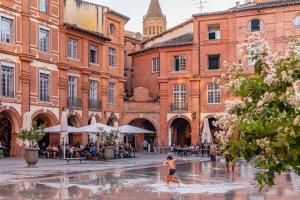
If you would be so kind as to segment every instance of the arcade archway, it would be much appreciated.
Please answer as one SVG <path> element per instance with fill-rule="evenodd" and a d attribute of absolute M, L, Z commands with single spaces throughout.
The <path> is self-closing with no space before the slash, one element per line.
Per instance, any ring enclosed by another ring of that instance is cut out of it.
<path fill-rule="evenodd" d="M 32 120 L 36 122 L 38 126 L 43 125 L 47 126 L 45 127 L 50 127 L 55 125 L 57 125 L 53 123 L 50 118 L 46 113 L 42 113 L 37 115 L 33 118 L 34 119 Z M 50 137 L 50 133 L 47 133 L 44 137 L 39 143 L 40 147 L 42 145 L 40 144 L 45 144 L 47 146 L 50 144 L 57 143 L 58 145 L 58 142 L 52 142 L 55 140 L 51 141 Z"/>
<path fill-rule="evenodd" d="M 180 145 L 182 147 L 186 145 L 191 145 L 191 126 L 189 122 L 185 119 L 181 118 L 177 118 L 172 122 L 170 126 L 171 132 L 171 143 L 176 145 Z"/>
<path fill-rule="evenodd" d="M 10 151 L 12 146 L 12 136 L 13 126 L 12 121 L 10 118 L 9 114 L 4 111 L 5 112 L 0 113 L 0 140 L 1 144 L 5 147 L 4 152 L 4 156 L 8 156 L 7 157 L 10 155 Z"/>
<path fill-rule="evenodd" d="M 215 143 L 219 142 L 216 139 L 216 133 L 218 130 L 218 128 L 214 126 L 214 124 L 216 120 L 216 118 L 212 116 L 209 116 L 203 119 L 203 123 L 201 131 L 201 142 Z"/>
<path fill-rule="evenodd" d="M 143 148 L 142 147 L 143 140 L 146 139 L 146 140 L 151 146 L 151 151 L 153 151 L 153 144 L 155 139 L 157 139 L 156 129 L 152 123 L 146 119 L 140 118 L 139 118 L 130 122 L 129 125 L 135 126 L 136 127 L 141 128 L 154 132 L 154 134 L 138 134 L 135 136 L 126 136 L 123 141 L 131 144 L 135 147 L 139 149 Z"/>
<path fill-rule="evenodd" d="M 70 115 L 68 118 L 68 125 L 73 127 L 77 127 L 77 128 L 81 126 L 80 123 L 80 119 L 75 115 Z M 81 140 L 81 136 L 80 134 L 76 134 L 76 135 L 72 133 L 69 133 L 69 143 L 70 145 L 74 145 L 79 142 L 79 144 Z"/>

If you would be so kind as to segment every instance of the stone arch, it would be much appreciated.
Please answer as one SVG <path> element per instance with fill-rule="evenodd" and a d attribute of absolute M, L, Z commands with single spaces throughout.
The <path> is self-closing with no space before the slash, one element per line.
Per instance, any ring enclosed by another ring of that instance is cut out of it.
<path fill-rule="evenodd" d="M 179 116 L 174 116 L 169 122 L 169 131 L 168 136 L 169 142 L 168 140 L 169 145 L 173 145 L 173 144 L 182 146 L 187 145 L 191 145 L 192 141 L 192 122 L 187 117 L 183 116 L 177 117 Z"/>
<path fill-rule="evenodd" d="M 216 119 L 216 116 L 214 114 L 210 114 L 206 116 L 201 119 L 200 124 L 200 131 L 201 143 L 202 141 L 202 136 L 203 138 L 202 134 L 204 126 L 204 122 L 206 119 L 209 120 L 210 132 L 211 130 L 212 143 L 215 143 L 216 141 L 215 134 L 214 134 L 217 129 L 212 127 L 213 121 L 217 120 Z"/>
<path fill-rule="evenodd" d="M 146 116 L 144 116 L 144 115 L 140 117 L 134 116 L 127 118 L 126 116 L 126 120 L 124 124 L 128 124 L 133 121 L 137 119 L 144 119 L 150 122 L 154 127 L 157 133 L 159 132 L 159 122 L 158 122 L 154 120 L 150 117 Z"/>
<path fill-rule="evenodd" d="M 76 112 L 75 113 L 69 114 L 68 117 L 68 125 L 75 127 L 81 127 L 81 122 L 82 120 L 80 115 Z"/>
<path fill-rule="evenodd" d="M 22 119 L 18 112 L 15 108 L 6 106 L 4 106 L 0 108 L 0 113 L 4 112 L 7 113 L 10 118 L 12 123 L 13 123 L 14 132 L 18 133 L 21 128 L 22 124 Z"/>
<path fill-rule="evenodd" d="M 184 115 L 178 115 L 174 116 L 170 119 L 168 121 L 168 127 L 170 127 L 170 126 L 173 122 L 175 120 L 179 118 L 180 120 L 180 118 L 184 119 L 190 123 L 188 124 L 192 124 L 192 123 L 191 119 L 190 119 Z"/>
<path fill-rule="evenodd" d="M 119 120 L 117 116 L 113 113 L 112 112 L 109 116 L 107 121 L 106 124 L 113 127 L 117 127 L 119 124 Z"/>
<path fill-rule="evenodd" d="M 0 128 L 3 129 L 0 134 L 0 141 L 7 149 L 8 147 L 8 151 L 5 151 L 5 155 L 8 156 L 19 156 L 21 153 L 21 149 L 17 142 L 18 133 L 21 127 L 21 123 L 22 121 L 20 116 L 16 109 L 12 107 L 4 106 L 0 108 Z"/>
<path fill-rule="evenodd" d="M 97 123 L 101 123 L 102 120 L 101 119 L 100 115 L 96 113 L 92 113 L 91 115 L 90 113 L 88 120 L 88 124 L 90 124 L 91 119 L 93 116 L 94 114 L 97 122 Z"/>
<path fill-rule="evenodd" d="M 77 127 L 77 128 L 81 127 L 81 117 L 77 112 L 73 112 L 68 115 L 68 125 L 70 126 Z M 82 135 L 80 134 L 76 134 L 70 133 L 69 136 L 69 144 L 74 145 L 78 142 L 82 140 Z"/>
<path fill-rule="evenodd" d="M 38 125 L 40 125 L 44 124 L 48 127 L 54 126 L 59 124 L 59 121 L 54 113 L 49 110 L 40 109 L 32 114 L 32 121 L 36 121 Z M 48 133 L 44 136 L 44 138 L 39 142 L 40 146 L 41 144 L 45 144 L 46 146 L 50 144 L 58 144 L 58 134 Z"/>
<path fill-rule="evenodd" d="M 37 117 L 41 117 L 47 124 L 47 126 L 53 126 L 59 124 L 59 121 L 56 116 L 52 111 L 48 110 L 45 111 L 44 109 L 41 109 L 37 111 L 32 114 L 32 120 L 35 120 Z"/>
<path fill-rule="evenodd" d="M 130 125 L 148 130 L 155 132 L 152 134 L 138 134 L 134 136 L 129 136 L 125 137 L 127 141 L 128 140 L 131 139 L 130 143 L 134 143 L 135 148 L 140 149 L 142 149 L 142 144 L 144 139 L 150 144 L 151 150 L 152 152 L 153 150 L 153 145 L 156 139 L 156 143 L 157 141 L 157 130 L 158 130 L 155 126 L 151 121 L 146 119 L 143 117 L 139 118 L 135 118 L 128 123 Z"/>

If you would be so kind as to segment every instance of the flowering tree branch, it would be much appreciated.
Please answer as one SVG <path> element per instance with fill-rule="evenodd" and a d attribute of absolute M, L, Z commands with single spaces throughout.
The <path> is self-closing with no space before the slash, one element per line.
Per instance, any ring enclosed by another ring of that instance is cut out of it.
<path fill-rule="evenodd" d="M 260 169 L 256 176 L 259 185 L 261 189 L 266 185 L 270 186 L 274 185 L 274 179 L 275 175 L 284 172 L 289 169 L 293 169 L 300 176 L 300 98 L 296 91 L 300 85 L 300 40 L 295 40 L 290 43 L 289 48 L 285 55 L 281 56 L 272 53 L 269 46 L 266 41 L 256 34 L 249 38 L 247 43 L 242 44 L 238 46 L 248 63 L 253 63 L 254 68 L 245 67 L 241 64 L 234 64 L 224 63 L 227 69 L 227 73 L 222 75 L 221 80 L 214 80 L 221 84 L 221 88 L 226 91 L 231 92 L 238 99 L 231 101 L 226 101 L 226 110 L 225 114 L 218 116 L 215 125 L 220 131 L 217 132 L 217 137 L 219 141 L 230 148 L 233 154 L 237 157 L 241 156 L 248 160 L 255 160 L 256 167 Z"/>

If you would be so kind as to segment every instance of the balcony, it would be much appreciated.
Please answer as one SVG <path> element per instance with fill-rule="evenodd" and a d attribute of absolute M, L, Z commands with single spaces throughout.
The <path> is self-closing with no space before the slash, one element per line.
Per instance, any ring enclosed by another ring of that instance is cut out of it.
<path fill-rule="evenodd" d="M 183 104 L 176 104 L 172 103 L 170 107 L 171 107 L 171 112 L 187 112 L 188 110 L 188 104 L 187 103 Z"/>
<path fill-rule="evenodd" d="M 79 98 L 72 97 L 68 97 L 68 103 L 67 101 L 68 105 L 68 108 L 71 109 L 78 109 L 82 108 L 82 100 Z"/>
<path fill-rule="evenodd" d="M 90 110 L 94 110 L 99 111 L 102 109 L 102 102 L 98 100 L 94 100 L 90 99 L 89 102 L 89 106 Z"/>
<path fill-rule="evenodd" d="M 46 95 L 41 95 L 43 96 L 40 96 L 39 100 L 43 102 L 50 102 L 50 96 Z"/>

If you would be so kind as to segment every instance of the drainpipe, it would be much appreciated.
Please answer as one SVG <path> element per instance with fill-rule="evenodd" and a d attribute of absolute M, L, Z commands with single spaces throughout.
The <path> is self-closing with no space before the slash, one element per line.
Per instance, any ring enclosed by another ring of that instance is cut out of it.
<path fill-rule="evenodd" d="M 200 19 L 198 22 L 198 71 L 199 69 L 198 73 L 199 77 L 200 77 L 201 64 L 200 61 L 201 63 L 200 55 L 201 57 L 201 38 L 200 33 L 201 35 Z M 200 78 L 199 85 L 200 94 L 199 95 L 199 137 L 200 135 L 199 140 L 200 138 L 199 145 L 202 139 L 201 138 L 201 78 Z"/>

